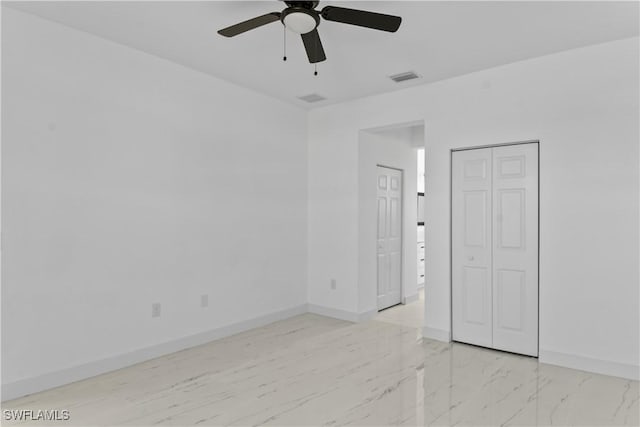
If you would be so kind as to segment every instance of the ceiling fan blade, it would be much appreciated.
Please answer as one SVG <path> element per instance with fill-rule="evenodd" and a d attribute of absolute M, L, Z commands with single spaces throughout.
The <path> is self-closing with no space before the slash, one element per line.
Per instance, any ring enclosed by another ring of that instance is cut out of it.
<path fill-rule="evenodd" d="M 402 21 L 401 17 L 395 16 L 360 10 L 331 6 L 327 6 L 322 9 L 321 14 L 323 18 L 327 20 L 370 28 L 384 31 L 393 32 L 397 31 Z"/>
<path fill-rule="evenodd" d="M 245 32 L 259 27 L 267 24 L 273 22 L 280 20 L 280 12 L 272 12 L 231 26 L 227 27 L 218 31 L 219 34 L 226 37 L 232 37 Z"/>
<path fill-rule="evenodd" d="M 317 29 L 314 29 L 313 31 L 301 35 L 305 48 L 310 63 L 317 63 L 326 60 L 325 53 Z"/>

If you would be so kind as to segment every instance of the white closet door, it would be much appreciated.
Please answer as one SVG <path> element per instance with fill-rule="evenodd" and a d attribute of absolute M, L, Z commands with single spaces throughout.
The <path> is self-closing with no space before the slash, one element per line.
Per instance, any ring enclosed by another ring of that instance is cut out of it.
<path fill-rule="evenodd" d="M 523 144 L 493 148 L 493 348 L 534 356 L 538 355 L 538 144 Z"/>
<path fill-rule="evenodd" d="M 377 175 L 377 206 L 378 210 L 377 237 L 377 273 L 378 295 L 378 309 L 380 310 L 401 303 L 402 253 L 402 171 L 378 166 Z"/>
<path fill-rule="evenodd" d="M 454 340 L 488 347 L 492 347 L 492 315 L 491 220 L 492 194 L 492 148 L 453 152 L 452 172 L 452 288 L 453 336 Z"/>

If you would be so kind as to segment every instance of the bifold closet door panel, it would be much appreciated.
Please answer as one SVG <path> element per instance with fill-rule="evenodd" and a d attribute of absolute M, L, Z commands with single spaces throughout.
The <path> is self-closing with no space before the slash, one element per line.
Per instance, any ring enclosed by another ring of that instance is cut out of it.
<path fill-rule="evenodd" d="M 492 347 L 492 303 L 491 232 L 492 184 L 492 148 L 460 151 L 452 153 L 452 286 L 453 340 L 488 347 Z"/>
<path fill-rule="evenodd" d="M 523 144 L 493 148 L 493 322 L 493 348 L 534 356 L 538 356 L 538 144 Z"/>

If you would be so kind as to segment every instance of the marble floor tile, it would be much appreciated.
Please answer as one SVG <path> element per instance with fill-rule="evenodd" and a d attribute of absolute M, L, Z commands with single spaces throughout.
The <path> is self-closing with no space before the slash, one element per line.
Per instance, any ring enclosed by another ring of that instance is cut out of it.
<path fill-rule="evenodd" d="M 303 315 L 86 380 L 3 403 L 1 409 L 68 409 L 71 420 L 49 423 L 58 426 L 228 425 L 233 426 L 276 425 L 288 426 L 399 425 L 528 425 L 639 425 L 639 382 L 541 364 L 535 359 L 456 343 L 448 344 L 421 338 L 408 304 L 404 313 L 391 311 L 368 322 L 354 324 L 311 314 Z M 2 425 L 48 425 L 42 422 L 6 422 Z"/>
<path fill-rule="evenodd" d="M 420 289 L 418 293 L 418 300 L 405 305 L 398 305 L 382 311 L 377 314 L 375 320 L 406 326 L 417 328 L 421 330 L 423 324 L 424 314 L 424 289 Z"/>

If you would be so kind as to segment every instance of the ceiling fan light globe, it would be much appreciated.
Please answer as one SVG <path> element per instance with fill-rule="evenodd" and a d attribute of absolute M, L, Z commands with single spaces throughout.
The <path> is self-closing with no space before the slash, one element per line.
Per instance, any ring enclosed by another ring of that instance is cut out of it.
<path fill-rule="evenodd" d="M 317 26 L 317 22 L 315 18 L 309 14 L 302 12 L 293 12 L 288 14 L 284 17 L 283 22 L 286 28 L 295 33 L 300 34 L 305 34 L 310 32 L 314 30 Z"/>

